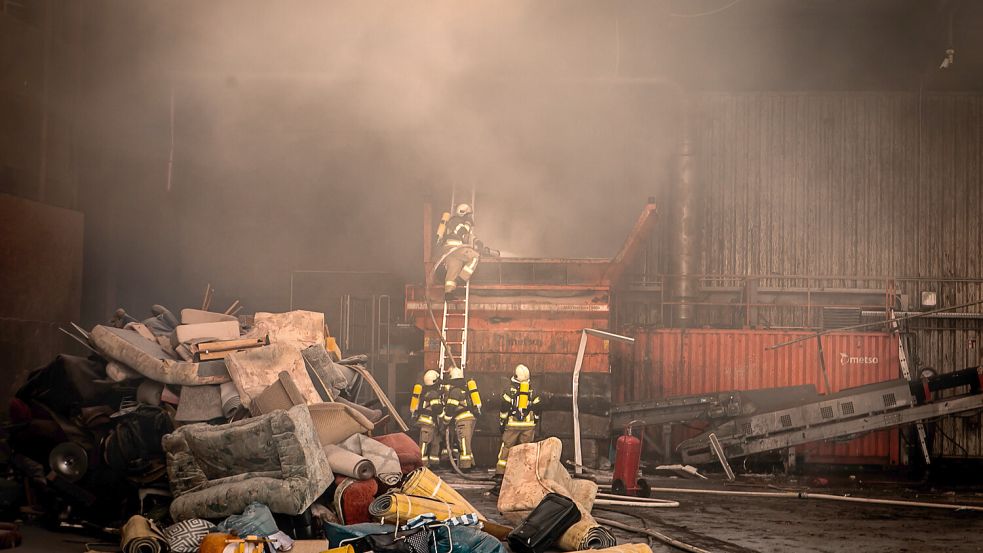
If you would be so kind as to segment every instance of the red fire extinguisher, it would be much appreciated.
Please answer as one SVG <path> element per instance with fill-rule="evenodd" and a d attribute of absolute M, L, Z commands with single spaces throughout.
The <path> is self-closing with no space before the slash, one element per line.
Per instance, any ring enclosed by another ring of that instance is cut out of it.
<path fill-rule="evenodd" d="M 649 484 L 644 480 L 638 478 L 642 449 L 642 439 L 632 435 L 632 428 L 634 424 L 643 421 L 631 421 L 625 428 L 624 434 L 617 439 L 616 446 L 612 490 L 615 494 L 633 496 L 649 497 L 651 492 Z M 645 435 L 643 430 L 639 436 Z"/>

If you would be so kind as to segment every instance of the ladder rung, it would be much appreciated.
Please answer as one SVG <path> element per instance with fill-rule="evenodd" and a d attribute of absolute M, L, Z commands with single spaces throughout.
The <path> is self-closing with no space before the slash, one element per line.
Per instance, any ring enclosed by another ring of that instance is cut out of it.
<path fill-rule="evenodd" d="M 453 313 L 449 312 L 445 315 L 448 316 L 464 316 L 467 314 L 465 313 Z"/>
<path fill-rule="evenodd" d="M 463 342 L 455 341 L 447 341 L 446 343 L 449 345 L 459 345 L 463 344 Z"/>

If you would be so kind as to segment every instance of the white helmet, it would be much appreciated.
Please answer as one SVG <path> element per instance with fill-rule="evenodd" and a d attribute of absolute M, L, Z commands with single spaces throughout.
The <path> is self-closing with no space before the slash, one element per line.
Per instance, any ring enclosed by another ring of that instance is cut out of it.
<path fill-rule="evenodd" d="M 461 217 L 468 215 L 473 213 L 471 206 L 465 203 L 462 203 L 457 206 L 456 210 L 456 214 Z"/>
<path fill-rule="evenodd" d="M 433 385 L 437 381 L 439 376 L 436 370 L 429 370 L 425 372 L 423 378 L 424 384 L 428 386 Z"/>
<path fill-rule="evenodd" d="M 452 379 L 463 378 L 464 374 L 462 369 L 458 367 L 452 367 L 449 372 L 449 377 Z"/>
<path fill-rule="evenodd" d="M 528 367 L 522 364 L 516 366 L 514 373 L 514 376 L 517 381 L 522 382 L 528 381 L 530 377 L 530 373 Z"/>

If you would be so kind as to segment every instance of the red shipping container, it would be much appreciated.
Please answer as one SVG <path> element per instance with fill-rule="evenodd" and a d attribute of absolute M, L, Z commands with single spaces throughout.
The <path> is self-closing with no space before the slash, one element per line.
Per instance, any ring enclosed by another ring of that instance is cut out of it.
<path fill-rule="evenodd" d="M 740 330 L 640 330 L 632 335 L 636 338 L 627 363 L 616 369 L 613 382 L 619 400 L 634 401 L 734 390 L 745 390 L 807 384 L 813 384 L 820 393 L 825 392 L 816 339 L 808 340 L 769 351 L 768 346 L 811 335 L 807 332 Z M 862 333 L 844 332 L 823 335 L 823 346 L 831 391 L 899 378 L 898 342 L 895 336 L 887 333 L 867 332 Z M 872 433 L 846 442 L 809 444 L 798 449 L 805 454 L 806 462 L 885 465 L 898 464 L 901 458 L 901 446 L 898 429 Z"/>

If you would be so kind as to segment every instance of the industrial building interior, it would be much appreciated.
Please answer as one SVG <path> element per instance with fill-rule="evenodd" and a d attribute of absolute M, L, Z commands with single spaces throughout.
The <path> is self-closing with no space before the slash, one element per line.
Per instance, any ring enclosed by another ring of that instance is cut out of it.
<path fill-rule="evenodd" d="M 983 511 L 983 2 L 972 0 L 435 0 L 424 2 L 333 0 L 0 0 L 0 371 L 0 549 L 53 552 L 542 553 L 546 551 L 715 552 L 982 551 Z"/>

